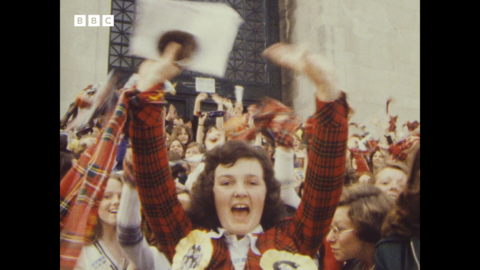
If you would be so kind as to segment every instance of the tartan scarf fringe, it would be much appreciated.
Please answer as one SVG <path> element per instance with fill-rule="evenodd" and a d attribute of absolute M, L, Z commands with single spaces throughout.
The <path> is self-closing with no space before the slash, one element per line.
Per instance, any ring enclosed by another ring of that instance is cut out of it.
<path fill-rule="evenodd" d="M 61 181 L 60 222 L 60 263 L 61 269 L 73 269 L 84 245 L 88 243 L 93 234 L 97 222 L 99 202 L 103 195 L 109 175 L 113 168 L 120 136 L 123 132 L 127 121 L 128 97 L 134 92 L 129 90 L 123 93 L 120 97 L 114 112 L 111 116 L 101 135 L 101 137 L 97 144 L 87 149 L 85 154 L 81 156 L 77 165 L 70 170 Z"/>

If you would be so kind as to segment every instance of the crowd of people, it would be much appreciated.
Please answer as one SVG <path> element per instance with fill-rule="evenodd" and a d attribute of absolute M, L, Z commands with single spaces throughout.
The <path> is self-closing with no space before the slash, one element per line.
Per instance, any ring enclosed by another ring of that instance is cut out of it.
<path fill-rule="evenodd" d="M 396 116 L 390 116 L 387 109 L 388 122 L 372 119 L 378 129 L 374 132 L 366 131 L 364 126 L 349 121 L 353 113 L 347 102 L 347 95 L 336 86 L 334 70 L 322 56 L 299 53 L 298 47 L 280 42 L 264 50 L 263 56 L 276 65 L 307 75 L 315 84 L 312 94 L 316 100 L 315 112 L 303 124 L 293 110 L 275 99 L 265 98 L 246 108 L 242 103 L 243 86 L 235 86 L 236 98 L 234 102 L 217 94 L 199 93 L 195 99 L 194 116 L 180 116 L 174 106 L 165 101 L 174 92 L 168 82 L 181 72 L 182 68 L 175 64 L 183 45 L 170 41 L 163 52 L 161 61 L 145 60 L 125 85 L 115 88 L 111 95 L 102 94 L 106 87 L 90 85 L 80 93 L 60 122 L 60 188 L 61 269 L 356 269 L 420 269 L 420 201 L 420 130 L 418 121 L 404 123 L 402 127 L 397 127 Z M 219 107 L 213 112 L 201 111 L 201 104 L 210 97 Z M 95 100 L 109 96 L 114 102 L 99 104 L 93 114 L 82 113 L 96 105 Z M 349 134 L 354 125 L 358 133 Z M 400 136 L 406 126 L 408 133 Z M 84 114 L 90 117 L 79 120 Z"/>

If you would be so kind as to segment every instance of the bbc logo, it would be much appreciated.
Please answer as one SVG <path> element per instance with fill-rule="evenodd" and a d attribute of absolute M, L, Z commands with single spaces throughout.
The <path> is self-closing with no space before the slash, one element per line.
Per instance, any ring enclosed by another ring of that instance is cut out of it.
<path fill-rule="evenodd" d="M 104 27 L 110 27 L 114 26 L 114 15 L 102 15 L 102 19 L 100 21 L 100 15 L 88 15 L 88 26 L 91 27 L 96 27 L 100 26 L 100 24 Z M 86 15 L 74 15 L 74 26 L 77 27 L 83 27 L 87 26 L 87 19 Z"/>

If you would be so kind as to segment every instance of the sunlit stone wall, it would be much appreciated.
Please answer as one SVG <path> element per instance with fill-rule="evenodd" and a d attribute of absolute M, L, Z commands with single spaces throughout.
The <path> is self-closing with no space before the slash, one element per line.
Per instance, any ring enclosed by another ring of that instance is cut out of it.
<path fill-rule="evenodd" d="M 74 27 L 74 15 L 111 15 L 111 0 L 61 0 L 60 3 L 60 118 L 64 115 L 67 110 L 69 105 L 74 101 L 76 94 L 90 84 L 94 84 L 100 82 L 105 79 L 108 73 L 108 56 L 110 27 Z"/>
<path fill-rule="evenodd" d="M 281 32 L 281 40 L 292 43 L 308 45 L 311 52 L 324 54 L 337 68 L 340 87 L 347 93 L 349 102 L 356 112 L 350 121 L 365 124 L 375 139 L 377 132 L 371 120 L 376 115 L 386 124 L 386 101 L 390 96 L 396 100 L 390 104 L 389 110 L 392 115 L 398 115 L 397 127 L 400 129 L 405 120 L 420 120 L 420 31 L 419 27 L 420 5 L 418 0 L 280 0 Z M 305 120 L 314 110 L 314 89 L 306 77 L 286 72 L 283 77 L 284 98 L 288 98 L 297 113 Z M 355 128 L 350 128 L 352 134 L 360 131 Z"/>

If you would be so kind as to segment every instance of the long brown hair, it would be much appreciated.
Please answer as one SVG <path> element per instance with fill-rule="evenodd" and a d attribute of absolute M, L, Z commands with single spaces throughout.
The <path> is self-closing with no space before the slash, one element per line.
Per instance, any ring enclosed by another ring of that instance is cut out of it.
<path fill-rule="evenodd" d="M 88 237 L 87 237 L 90 242 L 91 243 L 92 243 L 100 239 L 103 235 L 103 227 L 102 225 L 99 217 L 97 213 L 97 222 L 94 230 L 92 235 Z M 114 179 L 118 181 L 123 184 L 122 175 L 119 173 L 115 172 L 111 172 L 107 181 L 109 181 L 112 179 Z"/>

